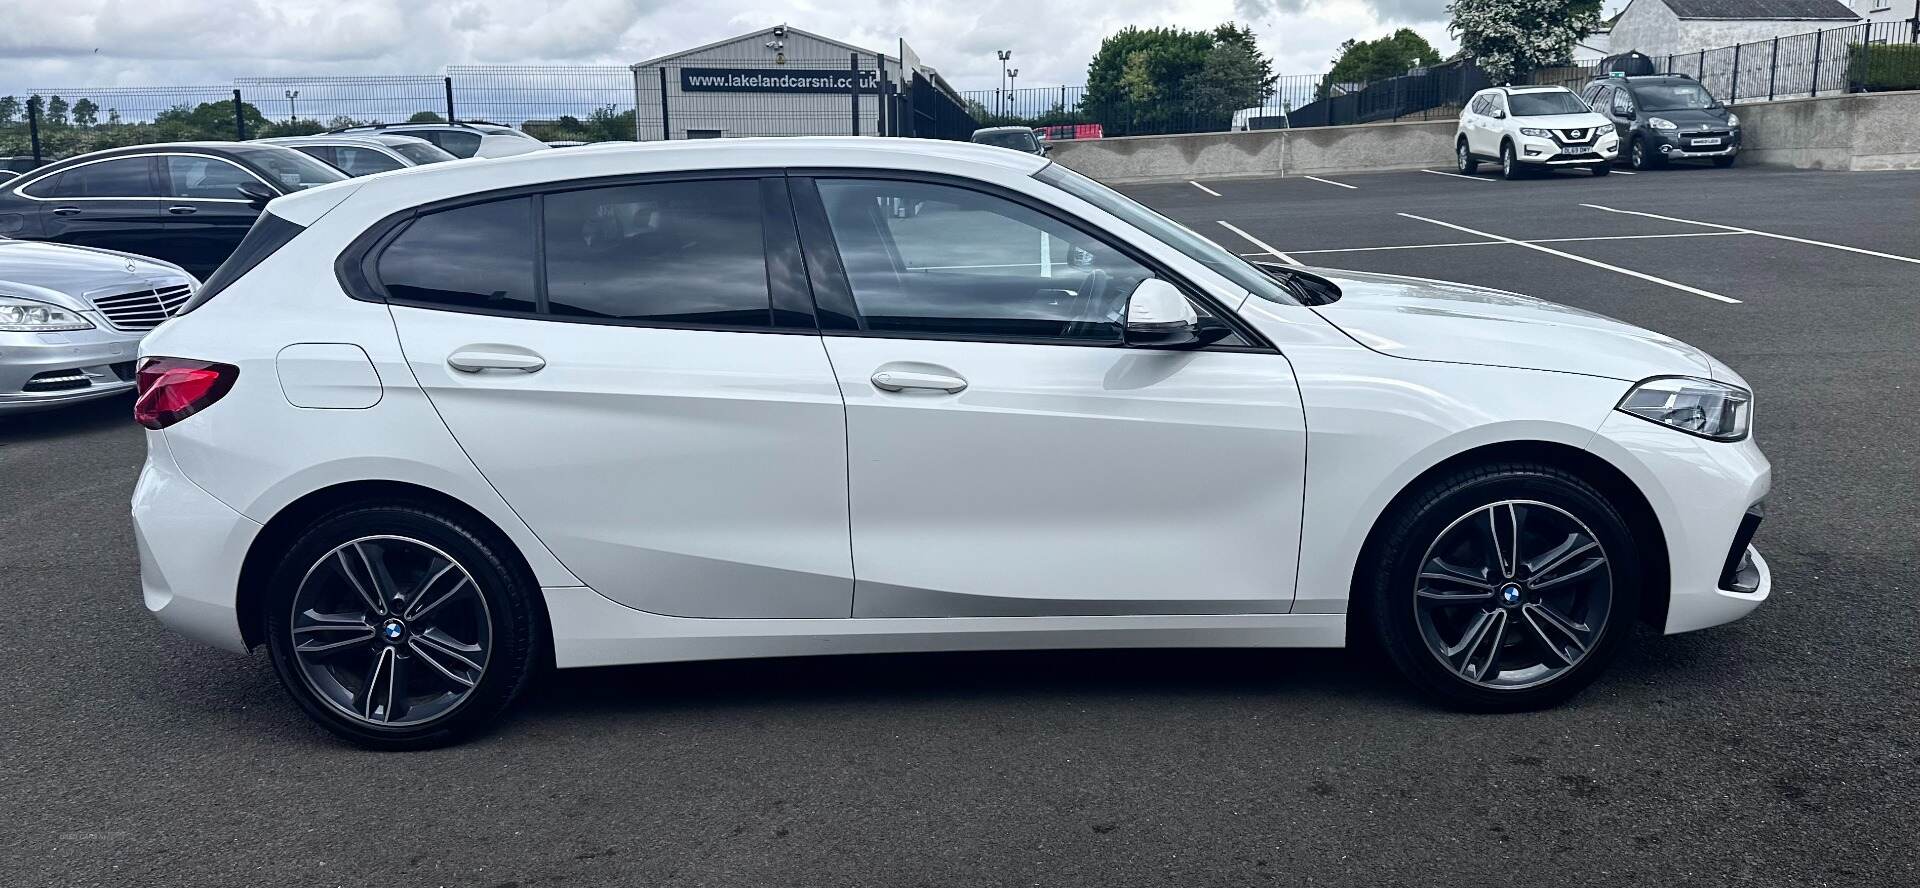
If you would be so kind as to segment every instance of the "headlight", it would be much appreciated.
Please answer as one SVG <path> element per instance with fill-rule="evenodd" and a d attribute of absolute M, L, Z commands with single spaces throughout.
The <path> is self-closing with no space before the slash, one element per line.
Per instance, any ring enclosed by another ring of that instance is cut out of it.
<path fill-rule="evenodd" d="M 50 304 L 16 297 L 0 296 L 0 331 L 13 332 L 52 332 L 91 329 L 93 324 L 80 315 Z"/>
<path fill-rule="evenodd" d="M 1536 128 L 1521 128 L 1520 133 L 1525 136 L 1540 138 L 1550 138 L 1551 134 L 1549 130 Z"/>
<path fill-rule="evenodd" d="M 1672 131 L 1677 130 L 1677 126 L 1673 123 L 1663 118 L 1654 117 L 1649 119 L 1648 125 L 1656 130 L 1667 131 Z"/>
<path fill-rule="evenodd" d="M 1717 440 L 1730 441 L 1742 439 L 1749 433 L 1752 394 L 1745 389 L 1711 380 L 1688 377 L 1658 377 L 1641 382 L 1625 396 L 1616 409 L 1696 435 Z"/>
<path fill-rule="evenodd" d="M 1740 124 L 1739 118 L 1737 114 L 1729 112 L 1727 119 L 1727 124 L 1730 128 L 1739 126 Z"/>

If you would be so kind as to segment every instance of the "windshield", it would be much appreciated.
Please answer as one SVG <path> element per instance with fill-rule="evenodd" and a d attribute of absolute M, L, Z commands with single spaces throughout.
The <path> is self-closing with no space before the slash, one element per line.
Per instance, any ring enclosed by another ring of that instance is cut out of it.
<path fill-rule="evenodd" d="M 298 151 L 282 147 L 233 147 L 228 149 L 234 156 L 253 167 L 283 190 L 290 192 L 345 180 L 347 176 L 339 170 Z"/>
<path fill-rule="evenodd" d="M 1010 131 L 977 133 L 972 140 L 977 143 L 1032 153 L 1037 152 L 1037 144 L 1034 134 L 1029 130 Z"/>
<path fill-rule="evenodd" d="M 1282 284 L 1250 263 L 1202 236 L 1112 189 L 1055 163 L 1049 165 L 1035 174 L 1035 178 L 1061 189 L 1137 227 L 1189 258 L 1206 266 L 1257 296 L 1278 303 L 1292 305 L 1300 304 Z"/>
<path fill-rule="evenodd" d="M 393 150 L 417 165 L 434 163 L 456 159 L 453 155 L 429 143 L 414 141 L 388 143 Z"/>
<path fill-rule="evenodd" d="M 1641 109 L 1648 111 L 1700 110 L 1719 107 L 1719 103 L 1702 87 L 1695 83 L 1679 83 L 1635 86 L 1632 91 Z"/>
<path fill-rule="evenodd" d="M 1556 91 L 1511 93 L 1509 98 L 1512 116 L 1520 117 L 1586 113 L 1591 109 L 1571 91 L 1555 90 Z"/>

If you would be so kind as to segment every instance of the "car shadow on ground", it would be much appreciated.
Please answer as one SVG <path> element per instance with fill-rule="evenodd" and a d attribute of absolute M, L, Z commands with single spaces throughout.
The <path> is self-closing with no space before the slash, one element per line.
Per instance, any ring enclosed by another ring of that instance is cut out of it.
<path fill-rule="evenodd" d="M 555 671 L 542 676 L 528 697 L 522 717 L 629 715 L 643 709 L 653 713 L 791 705 L 878 704 L 888 706 L 965 703 L 983 700 L 1092 703 L 1122 701 L 1246 697 L 1268 703 L 1287 698 L 1358 701 L 1360 705 L 1423 706 L 1387 664 L 1342 650 L 1185 649 L 955 652 L 832 656 L 658 664 Z"/>
<path fill-rule="evenodd" d="M 95 401 L 55 408 L 18 413 L 0 413 L 0 445 L 57 439 L 107 431 L 132 424 L 132 394 L 128 393 Z"/>

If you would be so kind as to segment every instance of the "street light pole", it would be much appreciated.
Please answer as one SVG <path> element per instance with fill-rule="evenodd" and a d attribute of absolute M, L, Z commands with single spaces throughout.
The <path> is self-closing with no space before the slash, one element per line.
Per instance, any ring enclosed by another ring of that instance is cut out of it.
<path fill-rule="evenodd" d="M 1008 86 L 1008 63 L 1012 54 L 1012 50 L 999 50 L 996 54 L 1002 65 L 1002 79 L 999 92 L 999 113 L 1004 116 L 1006 104 L 1006 93 Z"/>
<path fill-rule="evenodd" d="M 285 96 L 289 103 L 289 123 L 297 119 L 294 101 L 300 94 L 298 90 L 286 90 Z"/>

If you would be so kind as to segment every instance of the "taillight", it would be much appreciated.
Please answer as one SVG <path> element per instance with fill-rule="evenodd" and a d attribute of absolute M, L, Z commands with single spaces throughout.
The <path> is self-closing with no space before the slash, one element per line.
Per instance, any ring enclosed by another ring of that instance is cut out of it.
<path fill-rule="evenodd" d="M 162 429 L 194 414 L 216 402 L 230 390 L 238 374 L 238 368 L 227 364 L 171 357 L 149 357 L 141 363 L 136 376 L 138 394 L 134 409 L 135 421 L 149 429 Z"/>

